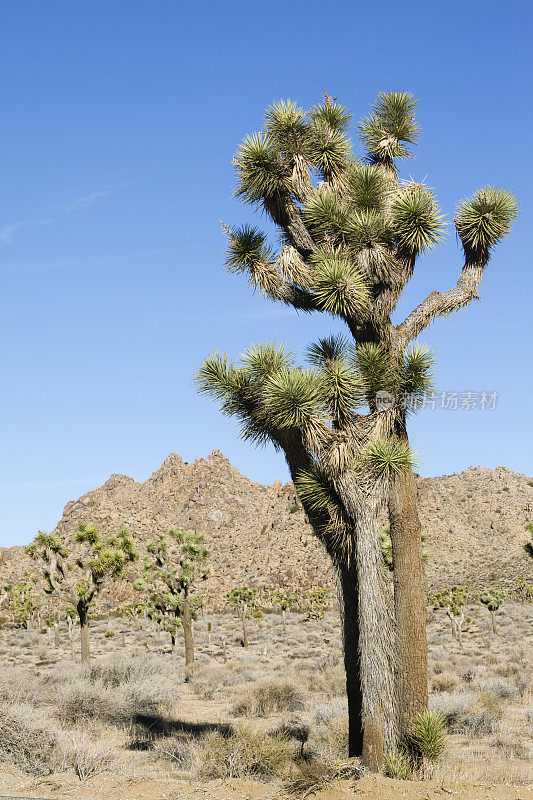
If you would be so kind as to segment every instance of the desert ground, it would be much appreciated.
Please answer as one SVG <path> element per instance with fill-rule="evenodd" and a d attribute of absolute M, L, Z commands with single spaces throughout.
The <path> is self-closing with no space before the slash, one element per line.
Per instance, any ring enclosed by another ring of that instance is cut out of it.
<path fill-rule="evenodd" d="M 249 648 L 241 647 L 241 621 L 229 614 L 200 617 L 194 626 L 196 661 L 193 679 L 185 684 L 181 640 L 173 653 L 168 633 L 159 633 L 151 622 L 112 618 L 92 621 L 92 659 L 89 667 L 82 666 L 76 649 L 73 660 L 66 629 L 61 628 L 58 646 L 48 633 L 4 627 L 0 632 L 0 795 L 31 797 L 133 798 L 279 798 L 292 796 L 380 798 L 492 800 L 532 797 L 532 604 L 507 603 L 497 613 L 498 636 L 492 633 L 489 612 L 478 606 L 469 610 L 475 620 L 463 636 L 463 648 L 452 638 L 445 613 L 430 614 L 428 626 L 431 708 L 446 714 L 448 733 L 447 748 L 440 762 L 427 770 L 423 781 L 400 781 L 382 776 L 364 776 L 345 758 L 347 720 L 338 611 L 331 609 L 322 619 L 305 621 L 303 614 L 288 613 L 285 633 L 278 613 L 249 621 Z"/>

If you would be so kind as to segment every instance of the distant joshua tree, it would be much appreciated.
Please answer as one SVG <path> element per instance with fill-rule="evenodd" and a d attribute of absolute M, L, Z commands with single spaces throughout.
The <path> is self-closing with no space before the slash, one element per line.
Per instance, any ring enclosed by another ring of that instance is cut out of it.
<path fill-rule="evenodd" d="M 283 632 L 286 633 L 286 613 L 291 610 L 294 606 L 298 604 L 299 596 L 297 593 L 288 594 L 276 588 L 271 595 L 271 601 L 273 605 L 279 607 L 282 615 L 282 620 Z"/>
<path fill-rule="evenodd" d="M 242 621 L 243 633 L 243 647 L 247 648 L 249 643 L 248 640 L 247 626 L 246 622 L 249 612 L 254 609 L 256 600 L 257 590 L 246 586 L 232 588 L 226 595 L 228 601 L 237 611 Z"/>
<path fill-rule="evenodd" d="M 480 602 L 485 606 L 490 613 L 491 616 L 492 630 L 494 634 L 498 633 L 496 622 L 495 615 L 506 595 L 505 591 L 497 587 L 493 587 L 484 590 L 479 597 Z"/>
<path fill-rule="evenodd" d="M 91 606 L 96 596 L 105 585 L 123 576 L 126 565 L 136 560 L 137 556 L 132 539 L 124 529 L 112 536 L 103 538 L 98 532 L 96 527 L 81 523 L 78 527 L 73 545 L 53 534 L 39 532 L 36 539 L 25 549 L 29 556 L 33 559 L 43 578 L 45 592 L 65 602 L 76 611 L 80 626 L 81 658 L 83 662 L 88 662 L 90 657 L 89 615 Z"/>
<path fill-rule="evenodd" d="M 238 366 L 218 351 L 207 359 L 197 374 L 199 389 L 219 401 L 223 412 L 237 417 L 248 440 L 282 449 L 308 520 L 333 561 L 341 588 L 345 663 L 349 717 L 349 753 L 379 771 L 385 751 L 410 738 L 416 718 L 428 707 L 425 593 L 412 457 L 406 429 L 407 413 L 431 387 L 432 354 L 414 340 L 436 318 L 455 312 L 477 298 L 479 284 L 492 249 L 509 230 L 518 208 L 514 197 L 505 190 L 486 185 L 459 205 L 454 225 L 466 259 L 455 286 L 443 292 L 434 291 L 397 326 L 390 318 L 422 252 L 438 242 L 444 227 L 433 191 L 426 184 L 399 180 L 396 161 L 408 157 L 418 135 L 414 96 L 405 92 L 381 92 L 359 129 L 364 151 L 362 161 L 354 157 L 347 131 L 351 115 L 344 106 L 328 97 L 306 112 L 291 101 L 279 101 L 266 110 L 264 130 L 246 137 L 233 158 L 237 174 L 237 196 L 265 213 L 278 228 L 282 249 L 276 253 L 263 232 L 249 225 L 226 229 L 229 244 L 226 265 L 230 272 L 246 275 L 253 290 L 303 313 L 328 313 L 344 324 L 347 334 L 323 338 L 308 348 L 309 368 L 299 368 L 290 352 L 272 341 L 249 348 Z M 387 586 L 380 551 L 378 512 L 387 503 L 394 556 L 394 602 Z"/>
<path fill-rule="evenodd" d="M 203 535 L 177 528 L 169 530 L 167 535 L 160 534 L 156 540 L 148 542 L 147 547 L 149 555 L 145 560 L 145 569 L 142 577 L 134 582 L 134 588 L 138 591 L 146 593 L 149 616 L 158 619 L 162 627 L 170 632 L 175 647 L 178 628 L 183 627 L 185 651 L 185 677 L 188 681 L 192 674 L 194 659 L 194 645 L 192 625 L 202 601 L 200 596 L 192 594 L 196 580 L 207 578 L 206 563 L 210 552 L 205 548 Z"/>
<path fill-rule="evenodd" d="M 476 622 L 472 617 L 466 615 L 465 610 L 465 606 L 469 598 L 468 588 L 459 585 L 455 585 L 449 588 L 446 588 L 434 594 L 431 601 L 434 609 L 443 608 L 450 620 L 452 636 L 457 640 L 461 648 L 463 647 L 462 636 L 464 628 Z"/>

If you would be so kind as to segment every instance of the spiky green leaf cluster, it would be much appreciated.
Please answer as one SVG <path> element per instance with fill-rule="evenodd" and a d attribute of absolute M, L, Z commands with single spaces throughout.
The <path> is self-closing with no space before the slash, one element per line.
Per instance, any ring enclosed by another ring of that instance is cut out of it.
<path fill-rule="evenodd" d="M 312 372 L 298 368 L 290 368 L 271 376 L 264 386 L 264 400 L 269 416 L 277 427 L 284 428 L 305 428 L 317 412 L 319 399 L 315 377 Z"/>
<path fill-rule="evenodd" d="M 437 761 L 443 753 L 446 746 L 446 721 L 444 715 L 439 712 L 431 712 L 427 710 L 417 716 L 413 733 L 411 737 L 411 741 L 416 750 L 428 761 L 433 763 Z"/>
<path fill-rule="evenodd" d="M 414 468 L 416 464 L 415 457 L 408 444 L 388 437 L 383 437 L 369 443 L 359 455 L 355 466 L 358 471 L 368 473 L 380 478 L 389 478 Z"/>
<path fill-rule="evenodd" d="M 245 225 L 231 232 L 229 240 L 225 263 L 226 269 L 230 272 L 239 274 L 248 272 L 254 268 L 258 261 L 262 261 L 269 264 L 271 260 L 271 253 L 270 249 L 266 244 L 266 236 L 256 228 L 249 225 Z"/>
<path fill-rule="evenodd" d="M 432 190 L 421 184 L 412 183 L 400 188 L 396 195 L 391 207 L 392 226 L 401 250 L 411 255 L 415 255 L 433 246 L 441 239 L 444 228 L 443 221 L 443 215 L 439 213 L 439 209 Z"/>
<path fill-rule="evenodd" d="M 404 354 L 403 373 L 401 377 L 401 385 L 402 391 L 412 396 L 420 396 L 433 390 L 433 385 L 432 370 L 435 364 L 435 353 L 425 346 L 414 343 L 410 345 Z"/>
<path fill-rule="evenodd" d="M 380 165 L 365 165 L 358 163 L 354 163 L 348 173 L 347 178 L 347 192 L 350 203 L 355 209 L 362 211 L 374 211 L 378 212 L 382 210 L 384 198 L 387 188 L 386 178 Z"/>
<path fill-rule="evenodd" d="M 280 158 L 279 148 L 272 136 L 264 133 L 255 133 L 246 137 L 241 144 L 234 157 L 234 162 L 237 172 L 237 183 L 236 196 L 244 198 L 244 202 L 257 203 L 265 199 L 273 198 L 277 193 L 286 191 L 288 187 L 288 174 L 287 169 Z"/>
<path fill-rule="evenodd" d="M 388 751 L 384 758 L 382 771 L 385 776 L 391 778 L 398 780 L 407 780 L 411 777 L 413 769 L 412 761 L 409 753 L 404 750 Z"/>
<path fill-rule="evenodd" d="M 419 128 L 415 121 L 414 115 L 416 101 L 411 93 L 403 92 L 381 92 L 372 107 L 372 112 L 359 126 L 362 141 L 371 161 L 377 162 L 407 157 L 411 155 L 403 144 L 416 143 Z"/>
<path fill-rule="evenodd" d="M 455 219 L 456 228 L 463 245 L 467 259 L 479 260 L 483 262 L 488 259 L 490 251 L 509 231 L 513 220 L 518 215 L 518 205 L 515 196 L 509 191 L 488 185 L 477 191 L 472 198 L 465 200 L 459 205 Z"/>
<path fill-rule="evenodd" d="M 335 315 L 348 318 L 364 315 L 368 310 L 369 295 L 367 282 L 361 270 L 348 258 L 340 252 L 330 252 L 326 250 L 320 250 L 314 253 L 311 260 L 314 268 L 314 283 L 313 290 L 318 304 L 323 310 Z"/>
<path fill-rule="evenodd" d="M 293 100 L 281 100 L 274 103 L 265 111 L 265 129 L 268 136 L 275 142 L 284 156 L 304 155 L 309 135 L 309 128 L 305 113 Z"/>

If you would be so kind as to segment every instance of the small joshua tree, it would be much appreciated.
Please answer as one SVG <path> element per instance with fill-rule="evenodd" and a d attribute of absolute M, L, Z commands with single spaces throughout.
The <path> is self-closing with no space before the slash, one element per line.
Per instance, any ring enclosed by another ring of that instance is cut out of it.
<path fill-rule="evenodd" d="M 491 613 L 492 630 L 494 634 L 498 633 L 496 622 L 495 615 L 506 595 L 505 591 L 497 587 L 492 587 L 489 589 L 485 589 L 480 596 L 480 601 L 487 609 Z"/>
<path fill-rule="evenodd" d="M 183 627 L 185 651 L 185 676 L 187 681 L 191 677 L 194 661 L 194 646 L 192 623 L 196 618 L 198 609 L 201 605 L 201 597 L 193 594 L 195 580 L 207 578 L 205 566 L 210 552 L 205 548 L 203 535 L 177 528 L 169 530 L 167 535 L 160 534 L 156 540 L 148 542 L 147 547 L 149 555 L 145 560 L 145 566 L 143 577 L 134 582 L 134 588 L 138 591 L 147 592 L 148 612 L 149 616 L 158 620 L 162 628 L 171 633 L 173 647 L 175 647 L 178 628 Z"/>
<path fill-rule="evenodd" d="M 460 647 L 463 647 L 462 638 L 462 633 L 466 626 L 473 624 L 476 621 L 471 617 L 465 615 L 465 606 L 469 597 L 468 588 L 461 586 L 455 585 L 450 588 L 444 589 L 432 596 L 432 605 L 435 610 L 441 608 L 445 609 L 446 613 L 450 620 L 452 636 L 458 640 Z"/>
<path fill-rule="evenodd" d="M 318 587 L 306 593 L 306 597 L 308 604 L 308 608 L 305 616 L 302 621 L 305 622 L 312 620 L 317 620 L 323 618 L 327 607 L 328 601 L 331 597 L 331 593 L 330 590 L 324 587 Z"/>
<path fill-rule="evenodd" d="M 74 538 L 74 546 L 54 534 L 39 532 L 34 541 L 26 548 L 26 552 L 34 561 L 41 572 L 46 593 L 66 602 L 76 610 L 80 626 L 81 660 L 86 663 L 90 658 L 89 616 L 91 607 L 95 598 L 105 585 L 123 576 L 126 565 L 136 560 L 137 556 L 132 539 L 124 529 L 112 536 L 103 538 L 98 532 L 96 527 L 80 523 Z"/>
<path fill-rule="evenodd" d="M 248 638 L 246 620 L 249 613 L 255 606 L 257 591 L 255 588 L 251 588 L 244 586 L 232 588 L 226 595 L 228 601 L 237 611 L 242 621 L 243 633 L 243 647 L 248 648 Z"/>
<path fill-rule="evenodd" d="M 279 607 L 282 615 L 282 620 L 283 632 L 286 633 L 286 612 L 291 610 L 298 603 L 299 597 L 297 593 L 287 594 L 280 590 L 276 589 L 271 593 L 271 601 L 273 605 Z"/>
<path fill-rule="evenodd" d="M 34 583 L 28 580 L 24 580 L 14 584 L 7 584 L 4 589 L 12 619 L 16 625 L 26 629 L 30 628 L 38 607 L 34 593 L 35 587 Z"/>

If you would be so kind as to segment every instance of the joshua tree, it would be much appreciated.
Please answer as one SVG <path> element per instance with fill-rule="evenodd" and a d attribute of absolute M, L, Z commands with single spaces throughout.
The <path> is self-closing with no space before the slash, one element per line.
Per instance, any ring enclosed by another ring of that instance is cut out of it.
<path fill-rule="evenodd" d="M 323 618 L 327 607 L 327 603 L 331 596 L 331 592 L 326 587 L 316 587 L 318 588 L 308 591 L 305 596 L 308 603 L 308 608 L 305 616 L 302 621 L 306 622 L 310 620 L 317 620 Z"/>
<path fill-rule="evenodd" d="M 91 606 L 96 596 L 105 585 L 123 576 L 126 565 L 136 560 L 137 556 L 132 539 L 124 529 L 109 538 L 103 538 L 94 526 L 88 526 L 81 522 L 74 537 L 74 547 L 54 534 L 39 532 L 34 541 L 25 549 L 40 570 L 44 581 L 44 591 L 66 602 L 76 610 L 80 626 L 81 660 L 86 663 L 90 658 L 89 619 Z"/>
<path fill-rule="evenodd" d="M 151 617 L 159 617 L 162 626 L 171 633 L 173 647 L 176 643 L 177 629 L 183 628 L 185 651 L 185 676 L 187 681 L 191 677 L 194 661 L 194 644 L 192 628 L 192 622 L 196 617 L 197 610 L 201 604 L 201 598 L 192 594 L 194 582 L 207 576 L 205 565 L 210 552 L 205 548 L 203 535 L 177 528 L 169 530 L 167 535 L 160 534 L 156 541 L 148 541 L 147 548 L 150 555 L 145 560 L 145 567 L 143 577 L 134 582 L 134 588 L 138 591 L 148 591 L 148 610 Z"/>
<path fill-rule="evenodd" d="M 489 589 L 485 589 L 480 596 L 480 601 L 487 609 L 491 613 L 492 630 L 494 634 L 498 633 L 495 616 L 496 612 L 499 608 L 505 597 L 505 591 L 497 587 L 492 587 Z"/>
<path fill-rule="evenodd" d="M 14 623 L 26 629 L 30 628 L 38 607 L 36 601 L 34 594 L 35 587 L 32 581 L 24 580 L 14 584 L 7 584 L 4 588 L 5 595 L 8 601 L 8 606 Z"/>
<path fill-rule="evenodd" d="M 226 596 L 230 604 L 235 607 L 242 621 L 243 633 L 243 647 L 248 648 L 248 638 L 246 621 L 249 611 L 255 607 L 255 603 L 257 592 L 256 588 L 251 588 L 244 586 L 236 587 L 229 591 Z"/>
<path fill-rule="evenodd" d="M 444 608 L 450 620 L 451 630 L 453 638 L 457 639 L 461 648 L 463 647 L 462 638 L 462 633 L 466 626 L 472 625 L 475 621 L 472 617 L 465 615 L 465 606 L 469 598 L 469 592 L 467 587 L 455 585 L 449 588 L 446 588 L 434 594 L 431 600 L 434 609 Z"/>
<path fill-rule="evenodd" d="M 421 183 L 399 181 L 396 162 L 409 155 L 408 146 L 418 138 L 413 95 L 400 92 L 380 93 L 368 117 L 359 125 L 364 151 L 363 162 L 354 159 L 346 132 L 350 117 L 345 107 L 327 97 L 306 113 L 290 100 L 276 103 L 266 111 L 264 131 L 245 138 L 234 158 L 238 179 L 236 195 L 265 211 L 281 232 L 282 250 L 276 255 L 262 232 L 248 225 L 226 230 L 229 242 L 227 269 L 248 275 L 252 288 L 299 311 L 329 313 L 345 324 L 350 339 L 335 335 L 309 347 L 311 370 L 296 367 L 290 353 L 273 343 L 262 343 L 246 352 L 239 367 L 218 351 L 207 359 L 197 375 L 200 390 L 219 399 L 223 411 L 240 419 L 245 437 L 258 443 L 270 442 L 283 451 L 307 517 L 332 559 L 341 587 L 349 717 L 349 754 L 361 755 L 373 769 L 381 765 L 383 748 L 394 749 L 397 737 L 396 699 L 399 694 L 399 732 L 405 739 L 412 731 L 415 719 L 427 707 L 427 656 L 421 541 L 406 423 L 406 394 L 412 400 L 430 389 L 431 353 L 412 341 L 435 319 L 467 305 L 475 296 L 492 248 L 505 235 L 517 210 L 511 194 L 488 185 L 460 204 L 454 221 L 466 258 L 456 286 L 445 292 L 432 292 L 402 323 L 393 326 L 390 317 L 421 253 L 438 241 L 444 226 L 432 190 Z M 394 612 L 382 567 L 377 519 L 381 504 L 388 503 L 394 561 Z"/>
<path fill-rule="evenodd" d="M 277 589 L 272 592 L 271 599 L 272 604 L 279 607 L 282 615 L 282 620 L 283 632 L 286 633 L 286 612 L 289 611 L 298 603 L 299 597 L 297 593 L 287 594 Z"/>

